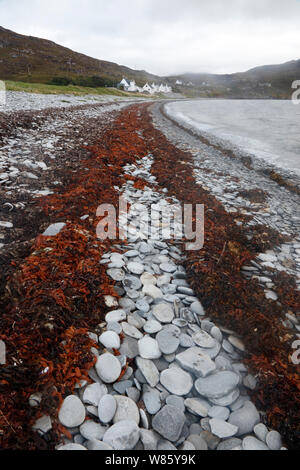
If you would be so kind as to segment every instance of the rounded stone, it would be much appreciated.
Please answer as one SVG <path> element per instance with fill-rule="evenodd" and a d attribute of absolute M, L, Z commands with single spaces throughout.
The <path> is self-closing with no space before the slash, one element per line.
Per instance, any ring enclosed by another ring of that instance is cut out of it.
<path fill-rule="evenodd" d="M 240 436 L 251 433 L 253 430 L 255 425 L 259 423 L 260 417 L 258 412 L 254 404 L 250 401 L 246 401 L 243 407 L 233 412 L 230 416 L 228 422 L 238 427 L 237 436 Z"/>
<path fill-rule="evenodd" d="M 233 391 L 239 383 L 239 376 L 233 372 L 229 371 L 221 371 L 209 376 L 203 378 L 199 378 L 195 383 L 195 387 L 198 393 L 206 397 L 216 399 L 221 398 L 226 395 Z"/>
<path fill-rule="evenodd" d="M 120 382 L 115 382 L 117 383 L 113 384 L 113 389 L 119 393 L 117 394 L 123 395 L 125 394 L 127 389 L 133 386 L 133 381 L 131 380 L 127 380 L 123 378 L 122 379 Z"/>
<path fill-rule="evenodd" d="M 102 423 L 107 424 L 111 422 L 115 415 L 117 407 L 117 403 L 115 398 L 111 395 L 108 394 L 103 397 L 102 398 L 99 403 L 98 410 L 99 419 Z"/>
<path fill-rule="evenodd" d="M 269 448 L 270 449 L 276 451 L 276 450 L 280 450 L 282 446 L 282 439 L 280 434 L 276 431 L 270 431 L 266 436 L 266 443 Z"/>
<path fill-rule="evenodd" d="M 56 450 L 61 451 L 85 451 L 88 449 L 83 446 L 83 445 L 72 443 L 61 446 Z"/>
<path fill-rule="evenodd" d="M 143 288 L 143 293 L 155 299 L 162 298 L 163 296 L 162 292 L 159 288 L 152 284 L 145 284 Z"/>
<path fill-rule="evenodd" d="M 163 275 L 158 277 L 157 282 L 158 287 L 161 287 L 165 285 L 170 284 L 171 280 L 171 278 L 170 274 L 165 274 Z"/>
<path fill-rule="evenodd" d="M 159 372 L 156 366 L 153 361 L 139 357 L 136 358 L 136 363 L 138 368 L 137 373 L 140 373 L 141 377 L 141 378 L 145 380 L 140 382 L 146 383 L 147 382 L 150 386 L 151 387 L 156 387 L 159 381 Z"/>
<path fill-rule="evenodd" d="M 224 451 L 229 451 L 240 447 L 242 443 L 242 440 L 237 438 L 230 438 L 220 442 L 217 447 L 217 450 Z"/>
<path fill-rule="evenodd" d="M 172 324 L 180 328 L 183 328 L 187 326 L 188 324 L 188 322 L 184 319 L 179 318 L 175 318 L 172 322 Z"/>
<path fill-rule="evenodd" d="M 82 398 L 82 401 L 86 404 L 94 406 L 98 406 L 100 400 L 107 392 L 107 387 L 96 382 L 87 386 L 84 391 Z"/>
<path fill-rule="evenodd" d="M 137 328 L 137 329 L 141 329 L 145 325 L 146 321 L 145 319 L 141 317 L 138 313 L 134 312 L 127 317 L 127 322 L 131 325 Z"/>
<path fill-rule="evenodd" d="M 201 433 L 201 437 L 205 440 L 210 450 L 216 450 L 217 447 L 220 442 L 220 438 L 219 438 L 210 432 L 208 431 L 202 431 Z"/>
<path fill-rule="evenodd" d="M 222 439 L 223 438 L 227 438 L 232 437 L 237 434 L 238 428 L 238 427 L 219 419 L 214 418 L 209 421 L 209 422 L 211 429 L 212 434 L 213 434 Z"/>
<path fill-rule="evenodd" d="M 144 272 L 144 267 L 141 263 L 135 262 L 129 262 L 127 265 L 128 270 L 133 274 L 140 275 Z"/>
<path fill-rule="evenodd" d="M 230 410 L 226 407 L 216 406 L 214 406 L 209 409 L 208 414 L 209 417 L 219 419 L 226 421 L 229 417 L 230 413 Z"/>
<path fill-rule="evenodd" d="M 157 283 L 157 279 L 152 274 L 145 272 L 141 277 L 140 279 L 143 285 L 149 284 L 156 285 Z"/>
<path fill-rule="evenodd" d="M 103 438 L 103 442 L 107 443 L 115 450 L 132 450 L 136 445 L 139 440 L 140 436 L 140 431 L 135 421 L 129 420 L 120 421 L 109 428 L 105 434 Z"/>
<path fill-rule="evenodd" d="M 258 423 L 255 427 L 254 425 L 254 432 L 258 439 L 264 442 L 266 441 L 266 437 L 268 433 L 268 430 L 266 426 L 262 423 Z"/>
<path fill-rule="evenodd" d="M 157 341 L 149 336 L 145 336 L 145 337 L 140 340 L 139 339 L 138 345 L 139 353 L 142 358 L 147 359 L 157 359 L 161 357 L 161 352 Z"/>
<path fill-rule="evenodd" d="M 145 451 L 156 450 L 157 450 L 157 445 L 159 437 L 157 433 L 156 433 L 152 430 L 141 429 L 140 431 L 141 437 L 141 441 L 143 445 Z"/>
<path fill-rule="evenodd" d="M 113 349 L 113 348 L 118 350 L 120 347 L 120 339 L 118 335 L 118 334 L 113 331 L 106 331 L 99 337 L 99 341 L 104 347 L 109 349 Z"/>
<path fill-rule="evenodd" d="M 113 419 L 113 423 L 115 424 L 120 421 L 129 420 L 134 421 L 138 425 L 140 421 L 140 415 L 139 410 L 136 404 L 133 400 L 128 397 L 120 395 L 115 395 L 115 399 L 117 406 L 115 414 Z"/>
<path fill-rule="evenodd" d="M 123 330 L 124 334 L 135 339 L 141 339 L 143 336 L 143 334 L 134 326 L 126 322 L 121 323 Z"/>
<path fill-rule="evenodd" d="M 161 372 L 160 377 L 160 381 L 163 386 L 172 394 L 180 396 L 184 396 L 188 394 L 191 390 L 193 386 L 193 381 L 191 375 L 183 370 L 176 366 L 168 369 Z"/>
<path fill-rule="evenodd" d="M 164 272 L 169 273 L 173 273 L 175 272 L 177 268 L 176 265 L 169 263 L 164 263 L 160 264 L 160 269 Z"/>
<path fill-rule="evenodd" d="M 159 303 L 153 307 L 153 314 L 159 322 L 164 323 L 170 323 L 173 321 L 175 314 L 174 316 L 174 311 L 171 305 L 167 303 Z"/>
<path fill-rule="evenodd" d="M 202 352 L 201 348 L 197 347 L 192 347 L 182 352 L 176 356 L 176 360 L 182 368 L 193 374 L 197 377 L 205 377 L 212 373 L 216 368 L 215 364 L 208 355 Z"/>
<path fill-rule="evenodd" d="M 109 312 L 106 316 L 104 320 L 108 323 L 113 322 L 119 322 L 125 320 L 127 316 L 125 311 L 123 309 L 120 309 Z"/>
<path fill-rule="evenodd" d="M 81 401 L 78 397 L 74 395 L 70 395 L 64 400 L 59 412 L 59 420 L 64 427 L 70 428 L 74 428 L 80 426 L 84 422 L 86 415 L 85 407 Z"/>
<path fill-rule="evenodd" d="M 115 281 L 123 281 L 125 277 L 125 272 L 121 269 L 116 268 L 112 268 L 112 269 L 107 270 L 107 274 Z"/>
<path fill-rule="evenodd" d="M 194 446 L 191 442 L 187 441 L 183 441 L 185 442 L 180 446 L 180 450 L 183 451 L 192 451 L 196 450 Z"/>
<path fill-rule="evenodd" d="M 87 449 L 91 451 L 110 451 L 114 449 L 109 445 L 101 441 L 94 439 L 90 440 L 86 443 L 86 445 Z"/>
<path fill-rule="evenodd" d="M 236 348 L 240 351 L 244 352 L 245 350 L 245 346 L 243 342 L 238 338 L 232 335 L 230 337 L 229 335 L 228 341 Z"/>
<path fill-rule="evenodd" d="M 200 302 L 198 301 L 194 301 L 190 306 L 191 310 L 197 314 L 197 315 L 201 316 L 205 316 L 205 312 Z"/>
<path fill-rule="evenodd" d="M 152 249 L 152 248 L 149 244 L 145 242 L 141 242 L 139 246 L 139 251 L 143 254 L 147 254 L 151 253 Z M 144 211 L 145 207 L 144 209 L 144 206 L 142 210 Z"/>
<path fill-rule="evenodd" d="M 221 331 L 218 327 L 214 326 L 211 330 L 210 333 L 212 337 L 220 343 L 222 343 L 223 339 L 223 335 Z"/>
<path fill-rule="evenodd" d="M 180 336 L 180 329 L 174 325 L 170 325 L 170 326 L 162 329 L 156 336 L 156 340 L 157 340 L 160 351 L 164 354 L 172 354 L 176 352 L 179 346 L 180 342 L 179 338 Z"/>
<path fill-rule="evenodd" d="M 160 394 L 158 390 L 153 389 L 151 391 L 144 393 L 143 398 L 144 403 L 147 410 L 150 415 L 155 415 L 161 408 L 161 403 Z"/>
<path fill-rule="evenodd" d="M 192 443 L 197 451 L 204 451 L 208 450 L 208 446 L 206 442 L 201 436 L 195 435 L 190 435 L 187 439 L 187 441 Z"/>
<path fill-rule="evenodd" d="M 157 446 L 157 450 L 160 451 L 176 451 L 177 449 L 170 441 L 161 439 L 158 443 Z"/>
<path fill-rule="evenodd" d="M 145 323 L 145 324 L 143 328 L 145 332 L 149 334 L 153 334 L 157 333 L 162 330 L 162 325 L 158 321 L 151 319 Z"/>
<path fill-rule="evenodd" d="M 154 430 L 166 439 L 172 442 L 176 442 L 179 438 L 181 434 L 185 421 L 185 417 L 184 413 L 173 406 L 169 405 L 166 405 L 155 415 L 152 421 L 152 425 Z"/>
<path fill-rule="evenodd" d="M 105 353 L 99 357 L 95 366 L 98 375 L 103 382 L 108 383 L 112 383 L 116 381 L 120 377 L 121 371 L 121 365 L 119 361 L 116 357 L 109 353 Z"/>
<path fill-rule="evenodd" d="M 252 450 L 250 451 L 257 450 L 269 450 L 268 446 L 256 438 L 252 436 L 248 436 L 243 439 L 242 446 L 244 450 Z"/>
<path fill-rule="evenodd" d="M 123 282 L 122 282 L 125 289 L 135 290 L 139 290 L 142 286 L 142 284 L 141 280 L 137 277 L 129 274 L 125 276 Z"/>
<path fill-rule="evenodd" d="M 166 403 L 167 405 L 171 405 L 182 411 L 184 414 L 185 410 L 185 403 L 184 398 L 180 397 L 182 396 L 173 395 L 169 395 L 166 399 Z"/>
<path fill-rule="evenodd" d="M 210 400 L 214 405 L 221 406 L 229 406 L 236 401 L 239 397 L 240 396 L 240 392 L 238 388 L 237 388 L 233 390 L 233 391 L 226 395 L 222 397 L 218 398 L 210 398 Z"/>
<path fill-rule="evenodd" d="M 120 353 L 130 359 L 132 359 L 139 355 L 138 346 L 138 342 L 136 339 L 129 337 L 125 337 L 125 338 L 122 343 L 120 349 Z"/>
<path fill-rule="evenodd" d="M 191 337 L 187 334 L 186 333 L 182 333 L 180 336 L 179 340 L 180 342 L 180 346 L 184 348 L 190 348 L 194 346 L 195 346 L 195 344 Z"/>
<path fill-rule="evenodd" d="M 187 398 L 184 403 L 189 412 L 196 415 L 203 417 L 207 417 L 208 413 L 209 410 L 211 406 L 206 400 L 197 398 Z"/>
<path fill-rule="evenodd" d="M 143 298 L 141 299 L 139 299 L 136 303 L 136 308 L 142 312 L 144 313 L 148 313 L 150 309 L 150 306 L 147 301 Z"/>
<path fill-rule="evenodd" d="M 106 428 L 95 422 L 91 420 L 88 420 L 83 423 L 80 427 L 80 433 L 86 440 L 90 440 L 94 439 L 101 440 L 106 430 Z"/>
<path fill-rule="evenodd" d="M 124 297 L 120 299 L 119 304 L 121 308 L 127 312 L 131 312 L 131 311 L 135 310 L 136 306 L 134 302 L 129 298 Z"/>
<path fill-rule="evenodd" d="M 203 330 L 199 330 L 198 332 L 193 333 L 192 338 L 195 344 L 203 348 L 212 348 L 215 346 L 216 342 L 217 341 L 208 334 L 208 333 Z"/>
<path fill-rule="evenodd" d="M 118 334 L 116 335 L 118 335 L 122 332 L 122 328 L 120 324 L 117 322 L 113 322 L 115 321 L 107 323 L 107 331 L 112 331 Z"/>
<path fill-rule="evenodd" d="M 139 254 L 140 253 L 136 250 L 130 250 L 126 252 L 125 251 L 124 256 L 126 256 L 128 258 L 132 258 L 138 256 Z"/>

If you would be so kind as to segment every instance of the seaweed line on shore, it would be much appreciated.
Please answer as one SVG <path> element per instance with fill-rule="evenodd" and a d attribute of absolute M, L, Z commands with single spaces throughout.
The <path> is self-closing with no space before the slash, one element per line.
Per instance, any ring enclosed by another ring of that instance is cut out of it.
<path fill-rule="evenodd" d="M 90 351 L 93 342 L 85 333 L 92 330 L 98 332 L 107 309 L 104 299 L 106 295 L 117 297 L 112 281 L 107 278 L 104 268 L 99 262 L 103 253 L 109 250 L 114 241 L 99 242 L 96 237 L 96 209 L 102 203 L 118 204 L 118 192 L 114 187 L 119 187 L 127 180 L 123 175 L 123 167 L 150 153 L 154 156 L 153 173 L 162 188 L 168 188 L 169 193 L 184 203 L 205 204 L 205 242 L 203 250 L 186 253 L 187 259 L 185 265 L 189 281 L 211 317 L 238 333 L 245 343 L 248 354 L 247 363 L 259 379 L 258 389 L 253 392 L 253 397 L 267 413 L 267 422 L 279 430 L 290 448 L 296 448 L 300 421 L 299 392 L 300 384 L 297 367 L 290 362 L 289 332 L 281 323 L 285 310 L 298 311 L 300 304 L 299 293 L 291 276 L 280 274 L 280 305 L 266 299 L 263 290 L 256 282 L 245 280 L 240 268 L 266 247 L 278 244 L 282 239 L 281 235 L 264 227 L 258 230 L 252 241 L 248 240 L 242 227 L 236 225 L 234 216 L 227 213 L 217 199 L 196 183 L 191 170 L 192 155 L 175 147 L 152 124 L 148 103 L 122 111 L 98 144 L 89 147 L 90 156 L 81 165 L 64 191 L 40 199 L 41 209 L 53 219 L 64 218 L 67 222 L 66 227 L 54 238 L 38 237 L 28 258 L 17 266 L 7 285 L 7 294 L 1 320 L 1 337 L 7 344 L 9 365 L 0 370 L 1 410 L 0 421 L 3 432 L 1 445 L 6 448 L 38 449 L 42 447 L 54 448 L 64 430 L 57 422 L 57 412 L 62 398 L 73 390 L 79 380 L 89 380 L 88 373 L 95 360 Z M 42 412 L 50 414 L 56 424 L 50 434 L 51 438 L 47 444 L 30 427 Z M 43 397 L 38 413 L 28 405 L 29 395 L 39 390 Z M 137 178 L 131 177 L 137 188 L 143 189 L 144 182 Z M 83 213 L 91 215 L 84 221 L 79 220 Z"/>

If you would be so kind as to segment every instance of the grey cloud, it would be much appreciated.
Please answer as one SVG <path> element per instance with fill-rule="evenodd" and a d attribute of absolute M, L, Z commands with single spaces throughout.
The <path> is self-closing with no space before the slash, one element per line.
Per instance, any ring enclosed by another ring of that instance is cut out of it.
<path fill-rule="evenodd" d="M 187 71 L 231 72 L 245 70 L 254 66 L 269 63 L 279 63 L 298 57 L 300 46 L 299 24 L 300 16 L 300 0 L 218 0 L 84 0 L 53 0 L 49 2 L 42 0 L 0 0 L 0 11 L 1 25 L 18 32 L 48 38 L 80 52 L 102 59 L 109 60 L 160 74 L 180 73 Z"/>

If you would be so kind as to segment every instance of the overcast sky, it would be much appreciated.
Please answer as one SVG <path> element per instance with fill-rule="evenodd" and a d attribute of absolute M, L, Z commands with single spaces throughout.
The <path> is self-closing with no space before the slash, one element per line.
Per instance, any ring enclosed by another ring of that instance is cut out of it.
<path fill-rule="evenodd" d="M 189 72 L 229 73 L 243 71 L 258 65 L 278 63 L 300 58 L 300 0 L 49 0 L 0 0 L 0 25 L 23 34 L 46 38 L 77 51 L 99 59 L 108 60 L 161 75 Z"/>

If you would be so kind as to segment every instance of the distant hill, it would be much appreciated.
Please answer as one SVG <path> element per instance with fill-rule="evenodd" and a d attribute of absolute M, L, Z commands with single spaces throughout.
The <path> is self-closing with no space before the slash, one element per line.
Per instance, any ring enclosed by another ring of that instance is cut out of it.
<path fill-rule="evenodd" d="M 300 80 L 300 60 L 291 61 L 284 64 L 263 66 L 254 68 L 246 72 L 222 75 L 201 73 L 199 74 L 191 73 L 174 76 L 160 77 L 144 71 L 135 70 L 112 62 L 95 59 L 68 49 L 51 41 L 30 36 L 25 36 L 0 27 L 0 79 L 18 81 L 47 83 L 57 76 L 77 80 L 81 77 L 99 77 L 111 81 L 114 85 L 124 77 L 129 80 L 134 79 L 139 86 L 144 85 L 146 81 L 165 82 L 173 86 L 173 91 L 181 93 L 188 97 L 260 98 L 290 98 L 292 93 L 291 85 L 294 80 Z"/>
<path fill-rule="evenodd" d="M 57 44 L 51 41 L 30 36 L 21 35 L 9 30 L 0 27 L 0 79 L 12 80 L 30 82 L 37 82 L 46 83 L 54 77 L 67 77 L 72 78 L 96 76 L 107 78 L 111 80 L 120 81 L 124 76 L 129 79 L 134 79 L 139 84 L 145 84 L 145 81 L 156 80 L 160 78 L 145 71 L 139 71 L 111 62 L 95 59 L 73 51 Z"/>
<path fill-rule="evenodd" d="M 221 75 L 209 74 L 186 74 L 168 77 L 168 80 L 182 92 L 192 96 L 202 96 L 244 98 L 290 98 L 292 93 L 291 85 L 294 80 L 300 80 L 300 60 L 294 60 L 278 65 L 271 65 L 256 67 L 247 71 L 248 72 Z M 176 85 L 178 82 L 182 83 Z"/>

